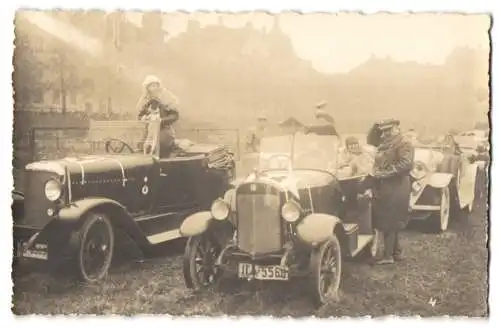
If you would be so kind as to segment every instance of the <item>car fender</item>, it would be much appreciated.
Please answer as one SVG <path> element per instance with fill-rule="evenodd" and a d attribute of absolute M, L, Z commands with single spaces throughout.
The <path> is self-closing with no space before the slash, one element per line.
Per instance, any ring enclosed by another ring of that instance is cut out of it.
<path fill-rule="evenodd" d="M 13 191 L 12 192 L 12 197 L 13 201 L 24 201 L 24 194 L 22 192 L 15 190 Z"/>
<path fill-rule="evenodd" d="M 97 207 L 104 206 L 110 206 L 114 208 L 122 210 L 126 212 L 124 207 L 118 202 L 114 200 L 107 198 L 101 197 L 96 198 L 87 198 L 76 201 L 69 204 L 68 206 L 61 209 L 58 214 L 59 219 L 63 221 L 77 221 L 81 219 L 84 215 L 93 209 Z"/>
<path fill-rule="evenodd" d="M 186 218 L 181 225 L 180 232 L 181 236 L 185 237 L 196 236 L 201 234 L 207 231 L 210 223 L 212 219 L 212 214 L 208 211 L 204 211 L 202 212 L 198 212 L 191 215 Z"/>
<path fill-rule="evenodd" d="M 308 215 L 304 218 L 301 221 L 296 227 L 298 237 L 304 242 L 312 246 L 316 246 L 325 241 L 333 235 L 339 225 L 342 226 L 342 222 L 338 217 L 331 215 L 319 213 L 315 213 Z"/>
<path fill-rule="evenodd" d="M 95 197 L 93 198 L 87 198 L 75 201 L 70 204 L 66 207 L 61 209 L 58 214 L 58 219 L 62 222 L 79 224 L 84 219 L 86 214 L 93 211 L 100 211 L 110 216 L 112 223 L 122 229 L 142 248 L 150 244 L 132 216 L 128 212 L 125 207 L 118 202 L 109 198 L 99 197 Z"/>
<path fill-rule="evenodd" d="M 478 170 L 478 166 L 476 162 L 472 164 L 467 164 L 463 166 L 459 183 L 458 189 L 458 193 L 460 204 L 460 208 L 463 208 L 467 206 L 471 207 L 473 203 L 475 197 L 476 183 L 476 178 Z"/>
<path fill-rule="evenodd" d="M 477 170 L 485 170 L 486 166 L 486 162 L 481 160 L 480 161 L 476 161 L 475 164 L 477 166 Z"/>
<path fill-rule="evenodd" d="M 430 174 L 427 180 L 426 185 L 428 185 L 434 188 L 441 189 L 449 185 L 453 177 L 453 174 L 449 173 L 433 173 L 431 174 Z"/>
<path fill-rule="evenodd" d="M 11 206 L 12 214 L 14 221 L 23 217 L 24 217 L 24 194 L 21 192 L 13 190 L 12 195 L 12 202 Z"/>

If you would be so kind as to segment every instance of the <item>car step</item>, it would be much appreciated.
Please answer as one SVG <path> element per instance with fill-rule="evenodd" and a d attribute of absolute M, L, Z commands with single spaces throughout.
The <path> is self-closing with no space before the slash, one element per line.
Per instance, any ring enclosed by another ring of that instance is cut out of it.
<path fill-rule="evenodd" d="M 368 234 L 360 234 L 357 239 L 357 249 L 351 252 L 351 257 L 355 257 L 357 255 L 371 242 L 374 237 L 374 235 Z"/>
<path fill-rule="evenodd" d="M 178 229 L 173 229 L 175 230 L 171 230 L 156 234 L 148 236 L 147 237 L 148 241 L 153 245 L 170 241 L 177 239 L 181 237 L 180 230 Z"/>

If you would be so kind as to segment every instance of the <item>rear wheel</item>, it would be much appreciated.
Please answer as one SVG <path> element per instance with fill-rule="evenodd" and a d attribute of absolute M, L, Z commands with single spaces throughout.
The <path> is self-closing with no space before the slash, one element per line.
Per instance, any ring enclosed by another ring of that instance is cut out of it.
<path fill-rule="evenodd" d="M 312 251 L 310 267 L 312 275 L 312 290 L 314 301 L 318 306 L 322 305 L 333 299 L 337 298 L 341 281 L 342 267 L 342 256 L 340 243 L 336 235 L 333 235 L 329 240 L 325 242 L 318 248 Z"/>
<path fill-rule="evenodd" d="M 446 231 L 449 225 L 450 211 L 451 200 L 450 197 L 450 189 L 448 186 L 441 189 L 440 204 L 440 209 L 438 213 L 433 215 L 430 220 L 431 220 L 432 231 L 436 233 L 440 233 Z"/>
<path fill-rule="evenodd" d="M 186 245 L 183 263 L 183 276 L 187 287 L 196 291 L 213 286 L 218 280 L 221 273 L 215 266 L 216 261 L 221 251 L 219 244 L 207 233 L 200 235 L 189 238 L 189 239 Z"/>

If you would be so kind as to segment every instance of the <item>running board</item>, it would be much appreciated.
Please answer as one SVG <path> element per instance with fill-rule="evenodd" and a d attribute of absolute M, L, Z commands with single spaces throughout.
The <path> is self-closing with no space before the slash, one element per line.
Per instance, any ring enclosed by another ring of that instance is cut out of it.
<path fill-rule="evenodd" d="M 358 248 L 354 251 L 351 253 L 351 257 L 355 257 L 357 255 L 374 239 L 375 235 L 369 234 L 359 234 L 357 239 L 358 243 Z"/>
<path fill-rule="evenodd" d="M 165 242 L 177 239 L 181 237 L 181 235 L 179 229 L 175 229 L 175 230 L 166 231 L 164 232 L 149 236 L 147 238 L 150 244 L 154 245 Z"/>
<path fill-rule="evenodd" d="M 438 205 L 412 205 L 411 208 L 412 211 L 440 211 L 441 207 Z"/>

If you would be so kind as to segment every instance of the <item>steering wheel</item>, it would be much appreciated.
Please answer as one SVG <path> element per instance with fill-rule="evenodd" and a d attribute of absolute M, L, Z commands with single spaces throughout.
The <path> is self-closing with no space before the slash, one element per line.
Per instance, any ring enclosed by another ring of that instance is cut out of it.
<path fill-rule="evenodd" d="M 270 156 L 268 160 L 268 164 L 269 168 L 274 169 L 286 169 L 291 162 L 291 159 L 289 155 L 287 154 L 275 154 L 271 156 Z M 273 161 L 279 162 L 277 166 L 273 166 L 271 165 Z M 283 160 L 285 161 L 287 162 L 283 162 Z"/>
<path fill-rule="evenodd" d="M 107 153 L 122 153 L 125 149 L 129 149 L 130 153 L 134 153 L 134 151 L 132 147 L 124 141 L 119 139 L 110 139 L 106 141 L 105 145 L 105 149 Z M 115 142 L 118 145 L 114 145 Z"/>

